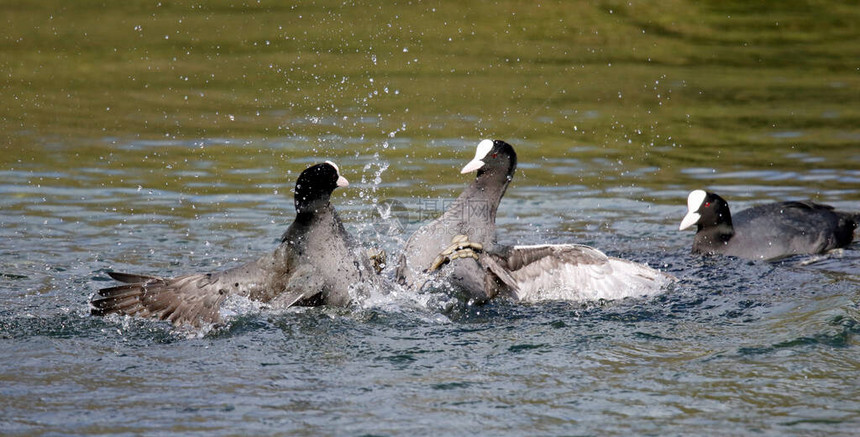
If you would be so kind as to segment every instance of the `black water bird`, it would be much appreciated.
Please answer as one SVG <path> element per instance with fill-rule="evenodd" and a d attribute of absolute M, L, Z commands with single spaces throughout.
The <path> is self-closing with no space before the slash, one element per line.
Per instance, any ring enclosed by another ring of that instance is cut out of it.
<path fill-rule="evenodd" d="M 460 173 L 478 172 L 474 180 L 441 216 L 417 230 L 406 243 L 395 274 L 400 283 L 412 289 L 421 289 L 430 284 L 438 283 L 439 278 L 474 302 L 483 302 L 500 295 L 523 301 L 562 299 L 576 300 L 611 299 L 655 293 L 674 278 L 647 266 L 607 256 L 598 250 L 588 246 L 576 244 L 547 244 L 524 246 L 510 246 L 497 243 L 495 222 L 498 206 L 516 171 L 517 156 L 512 146 L 501 140 L 483 140 L 478 144 L 475 157 Z"/>
<path fill-rule="evenodd" d="M 93 315 L 103 315 L 112 313 L 166 320 L 178 325 L 186 324 L 196 326 L 221 322 L 220 307 L 229 295 L 237 295 L 268 304 L 274 308 L 284 308 L 296 305 L 314 306 L 318 305 L 347 306 L 351 301 L 351 293 L 365 293 L 372 287 L 376 287 L 379 280 L 367 255 L 347 232 L 330 201 L 331 195 L 336 188 L 349 186 L 333 162 L 327 161 L 305 169 L 297 179 L 294 198 L 296 217 L 281 238 L 281 242 L 274 251 L 242 265 L 216 273 L 190 274 L 172 278 L 112 272 L 111 277 L 125 284 L 99 290 L 91 302 Z"/>
<path fill-rule="evenodd" d="M 678 229 L 683 230 L 696 225 L 697 230 L 692 247 L 692 253 L 709 255 L 720 254 L 755 260 L 773 260 L 793 255 L 808 254 L 817 254 L 849 245 L 860 218 L 860 214 L 835 211 L 833 207 L 806 201 L 790 201 L 760 205 L 732 214 L 726 200 L 716 194 L 702 190 L 694 190 L 687 196 L 688 210 Z"/>

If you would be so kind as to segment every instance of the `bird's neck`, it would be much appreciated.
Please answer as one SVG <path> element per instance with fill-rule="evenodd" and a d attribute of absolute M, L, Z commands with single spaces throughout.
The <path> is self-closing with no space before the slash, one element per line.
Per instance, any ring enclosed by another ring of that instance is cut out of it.
<path fill-rule="evenodd" d="M 297 213 L 294 221 L 283 235 L 282 241 L 292 240 L 298 243 L 304 240 L 305 236 L 309 235 L 307 231 L 312 226 L 321 226 L 324 228 L 333 223 L 340 223 L 336 211 L 328 201 L 304 204 L 297 208 Z"/>
<path fill-rule="evenodd" d="M 454 202 L 446 214 L 454 215 L 464 222 L 482 222 L 494 225 L 499 204 L 510 181 L 507 175 L 496 175 L 484 174 L 471 183 Z"/>
<path fill-rule="evenodd" d="M 722 223 L 715 226 L 705 227 L 699 227 L 695 236 L 696 244 L 700 246 L 709 247 L 717 247 L 726 245 L 735 234 L 732 224 L 730 223 Z"/>

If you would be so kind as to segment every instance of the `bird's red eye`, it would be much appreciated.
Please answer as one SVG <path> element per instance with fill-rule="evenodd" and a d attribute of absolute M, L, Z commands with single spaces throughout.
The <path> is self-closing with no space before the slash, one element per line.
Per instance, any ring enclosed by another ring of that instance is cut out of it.
<path fill-rule="evenodd" d="M 706 208 L 710 206 L 711 204 L 710 202 L 706 202 L 704 205 L 705 208 L 706 206 Z"/>
<path fill-rule="evenodd" d="M 496 158 L 497 157 L 497 153 L 493 153 L 492 158 Z"/>

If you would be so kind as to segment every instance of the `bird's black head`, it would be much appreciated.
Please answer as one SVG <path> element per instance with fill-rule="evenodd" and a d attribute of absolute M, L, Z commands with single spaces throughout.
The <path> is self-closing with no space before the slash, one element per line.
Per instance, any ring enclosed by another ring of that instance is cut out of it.
<path fill-rule="evenodd" d="M 333 191 L 338 187 L 344 187 L 348 186 L 348 182 L 344 177 L 340 175 L 337 165 L 330 161 L 312 166 L 304 170 L 299 176 L 296 183 L 294 200 L 296 209 L 299 213 L 312 211 L 327 204 Z"/>
<path fill-rule="evenodd" d="M 732 226 L 731 216 L 728 204 L 723 198 L 714 193 L 701 190 L 693 190 L 688 197 L 688 212 L 682 221 L 680 226 L 680 230 L 686 229 L 695 224 L 698 230 L 721 226 Z"/>
<path fill-rule="evenodd" d="M 482 140 L 477 146 L 475 158 L 466 165 L 461 171 L 461 173 L 466 173 L 477 170 L 477 177 L 479 178 L 486 173 L 492 174 L 505 175 L 508 183 L 511 180 L 516 169 L 517 161 L 516 153 L 511 145 L 501 140 Z"/>

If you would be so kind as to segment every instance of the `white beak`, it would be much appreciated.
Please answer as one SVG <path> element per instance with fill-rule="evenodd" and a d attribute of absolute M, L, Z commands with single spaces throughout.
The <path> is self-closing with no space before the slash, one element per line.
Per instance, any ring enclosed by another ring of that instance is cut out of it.
<path fill-rule="evenodd" d="M 476 171 L 482 167 L 485 163 L 481 159 L 475 158 L 464 166 L 461 171 L 461 174 L 465 174 L 467 173 Z"/>
<path fill-rule="evenodd" d="M 695 190 L 690 192 L 687 199 L 688 213 L 683 219 L 678 230 L 683 230 L 688 228 L 695 224 L 700 220 L 701 216 L 698 212 L 706 198 L 707 194 L 704 190 Z"/>
<path fill-rule="evenodd" d="M 324 162 L 332 166 L 336 170 L 338 177 L 336 184 L 339 187 L 347 187 L 349 184 L 348 180 L 344 177 L 340 175 L 339 170 L 339 168 L 334 162 L 330 161 L 326 161 Z"/>
<path fill-rule="evenodd" d="M 482 159 L 487 156 L 492 149 L 494 144 L 492 140 L 485 139 L 480 141 L 477 147 L 475 156 L 473 160 L 466 164 L 461 171 L 461 174 L 463 174 L 471 172 L 476 171 L 482 167 L 485 163 Z"/>
<path fill-rule="evenodd" d="M 699 221 L 701 217 L 699 213 L 694 211 L 689 211 L 682 221 L 680 225 L 679 230 L 683 230 L 688 228 L 694 225 Z"/>

